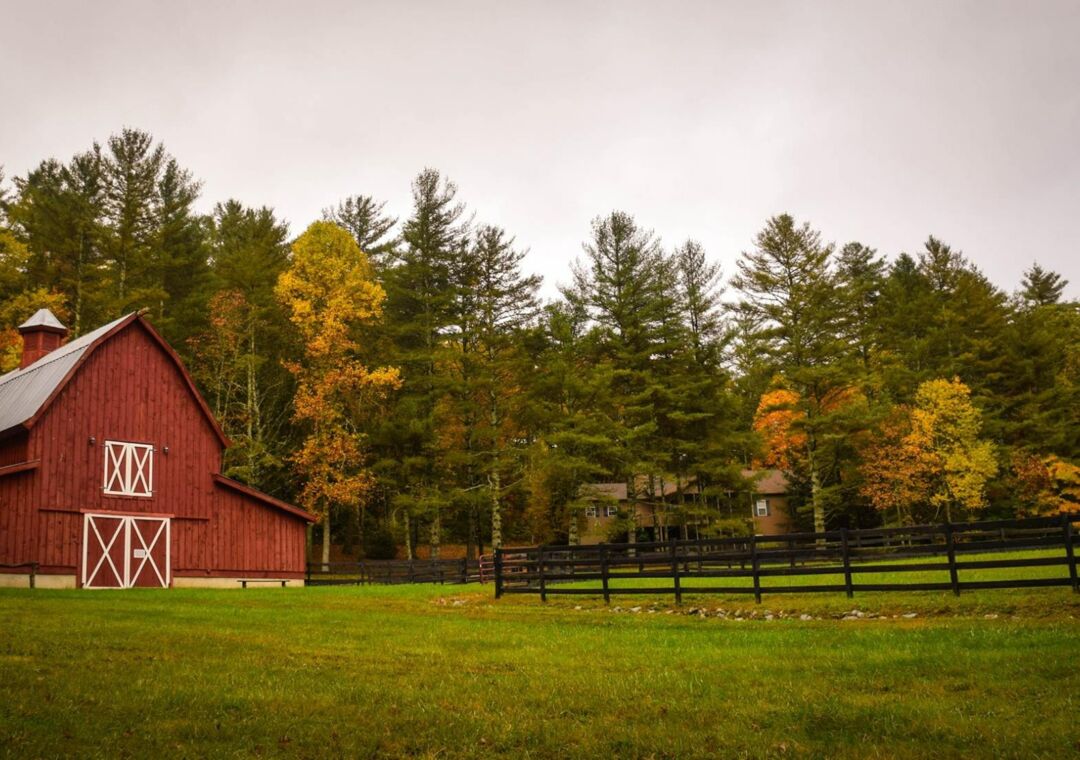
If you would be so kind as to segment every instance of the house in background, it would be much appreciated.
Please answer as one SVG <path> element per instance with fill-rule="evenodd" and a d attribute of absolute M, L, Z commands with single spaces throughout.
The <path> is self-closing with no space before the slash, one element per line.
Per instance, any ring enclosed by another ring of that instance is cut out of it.
<path fill-rule="evenodd" d="M 607 541 L 620 522 L 618 516 L 632 514 L 645 540 L 663 540 L 672 535 L 682 538 L 684 533 L 676 508 L 681 491 L 671 482 L 654 487 L 653 499 L 638 497 L 631 501 L 627 496 L 628 491 L 626 482 L 591 483 L 584 487 L 583 496 L 593 502 L 585 509 L 585 529 L 580 537 L 583 544 L 594 544 Z M 733 495 L 735 502 L 745 504 L 745 511 L 740 514 L 752 522 L 755 535 L 779 535 L 790 531 L 792 523 L 788 510 L 787 479 L 781 469 L 741 470 L 742 478 L 754 483 L 753 491 Z M 691 482 L 681 489 L 682 498 L 694 497 L 698 494 L 696 482 Z M 638 490 L 647 494 L 647 485 L 643 482 Z"/>
<path fill-rule="evenodd" d="M 65 344 L 66 328 L 45 309 L 19 327 L 24 347 L 21 367 L 0 377 L 0 585 L 28 585 L 31 564 L 36 565 L 38 586 L 96 588 L 162 587 L 204 585 L 239 587 L 239 578 L 304 583 L 306 530 L 314 515 L 221 475 L 222 451 L 229 443 L 177 355 L 142 316 L 132 313 Z"/>
<path fill-rule="evenodd" d="M 788 491 L 788 481 L 783 471 L 776 469 L 744 470 L 741 476 L 756 483 L 750 498 L 755 535 L 777 535 L 791 532 L 793 523 L 789 510 Z"/>

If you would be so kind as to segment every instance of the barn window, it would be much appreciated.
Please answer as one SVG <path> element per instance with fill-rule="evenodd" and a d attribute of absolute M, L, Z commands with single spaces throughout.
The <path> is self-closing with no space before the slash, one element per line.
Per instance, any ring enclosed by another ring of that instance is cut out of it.
<path fill-rule="evenodd" d="M 759 517 L 764 517 L 769 516 L 768 499 L 760 499 L 756 501 L 755 508 L 755 515 Z"/>
<path fill-rule="evenodd" d="M 151 444 L 146 444 L 111 441 L 106 440 L 104 446 L 105 457 L 104 472 L 104 494 L 111 495 L 150 497 L 153 492 L 153 457 L 154 449 Z"/>
<path fill-rule="evenodd" d="M 594 518 L 598 516 L 598 509 L 596 505 L 587 505 L 585 511 L 586 517 L 592 517 Z"/>
<path fill-rule="evenodd" d="M 618 512 L 618 507 L 615 505 L 608 505 L 605 511 L 607 517 L 616 517 Z"/>

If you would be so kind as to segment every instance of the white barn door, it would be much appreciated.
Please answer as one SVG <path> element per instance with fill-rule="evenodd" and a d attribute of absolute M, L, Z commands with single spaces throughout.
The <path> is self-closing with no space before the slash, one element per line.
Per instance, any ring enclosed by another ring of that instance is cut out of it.
<path fill-rule="evenodd" d="M 171 579 L 170 545 L 171 541 L 171 524 L 169 518 L 86 513 L 84 517 L 82 556 L 82 586 L 89 589 L 147 587 L 169 587 Z"/>

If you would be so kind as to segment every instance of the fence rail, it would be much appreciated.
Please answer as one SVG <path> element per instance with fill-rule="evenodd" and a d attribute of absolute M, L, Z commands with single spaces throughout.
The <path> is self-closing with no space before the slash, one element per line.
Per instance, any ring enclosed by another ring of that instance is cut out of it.
<path fill-rule="evenodd" d="M 395 560 L 364 560 L 348 562 L 308 563 L 305 581 L 307 585 L 386 585 L 416 583 L 452 584 L 483 583 L 493 580 L 494 563 L 491 557 L 485 555 L 476 560 L 459 559 Z"/>
<path fill-rule="evenodd" d="M 671 594 L 679 604 L 684 594 L 752 594 L 760 604 L 763 594 L 843 592 L 850 598 L 857 591 L 951 590 L 954 594 L 973 589 L 1067 586 L 1080 593 L 1077 565 L 1080 514 L 1049 517 L 876 529 L 842 530 L 769 536 L 734 537 L 582 546 L 543 546 L 495 551 L 494 560 L 495 594 L 538 594 L 545 602 L 548 595 L 602 595 L 607 603 L 614 594 Z M 1042 577 L 962 579 L 961 572 L 1045 567 L 1062 568 L 1061 574 Z M 935 571 L 947 574 L 949 580 L 896 582 L 859 582 L 859 575 Z M 784 579 L 804 576 L 842 576 L 843 582 L 762 584 L 763 579 Z M 632 584 L 636 580 L 670 579 L 671 585 Z M 1036 550 L 1048 556 L 1020 557 L 1015 552 Z M 1061 549 L 1061 555 L 1049 556 L 1054 549 Z M 970 557 L 989 554 L 998 558 Z"/>

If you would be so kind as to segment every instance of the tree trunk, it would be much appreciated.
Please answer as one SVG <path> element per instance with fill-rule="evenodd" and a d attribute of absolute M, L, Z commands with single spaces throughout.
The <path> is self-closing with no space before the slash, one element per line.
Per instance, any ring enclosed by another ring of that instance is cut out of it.
<path fill-rule="evenodd" d="M 323 572 L 329 572 L 330 551 L 331 543 L 330 516 L 329 512 L 325 516 L 323 521 L 322 544 L 322 568 Z"/>
<path fill-rule="evenodd" d="M 500 490 L 500 476 L 497 470 L 493 470 L 488 477 L 489 489 L 491 496 L 492 522 L 492 537 L 491 542 L 493 551 L 502 548 L 502 531 L 501 506 L 499 494 Z"/>
<path fill-rule="evenodd" d="M 822 492 L 821 479 L 817 461 L 816 440 L 811 432 L 807 438 L 808 450 L 808 460 L 811 478 L 811 490 L 814 525 L 814 532 L 819 533 L 825 532 L 825 513 Z M 825 539 L 818 539 L 819 543 Z"/>
<path fill-rule="evenodd" d="M 411 560 L 414 558 L 413 552 L 412 533 L 412 528 L 409 511 L 406 508 L 403 513 L 404 532 L 405 536 L 406 550 L 406 559 Z"/>
<path fill-rule="evenodd" d="M 440 512 L 436 510 L 431 526 L 430 533 L 430 555 L 431 559 L 438 559 L 440 554 L 441 526 Z"/>

